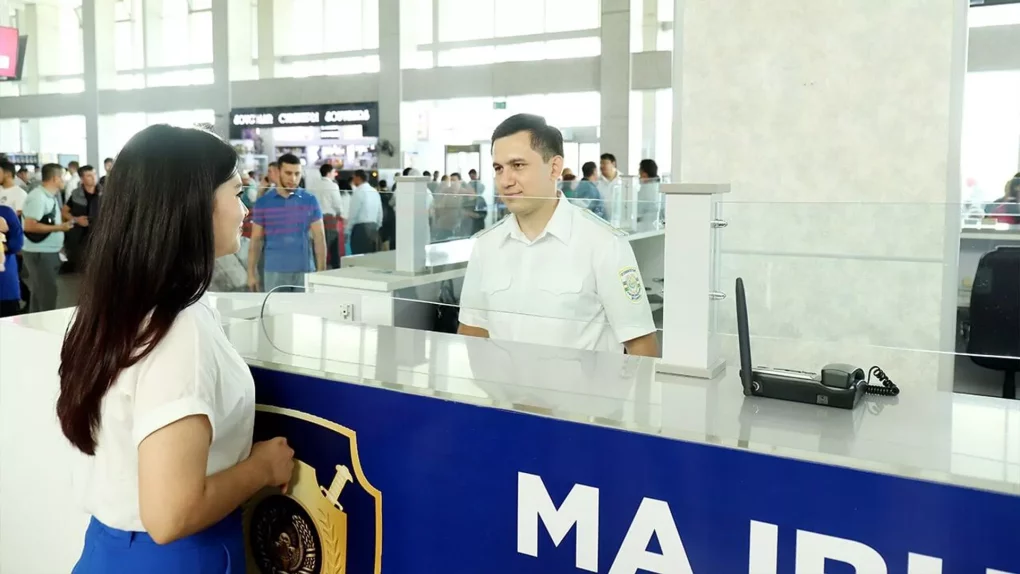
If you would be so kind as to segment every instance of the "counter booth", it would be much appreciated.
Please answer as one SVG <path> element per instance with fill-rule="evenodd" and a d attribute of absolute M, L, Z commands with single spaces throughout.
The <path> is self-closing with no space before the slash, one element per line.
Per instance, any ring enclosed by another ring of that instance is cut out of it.
<path fill-rule="evenodd" d="M 427 263 L 440 256 L 410 224 L 390 267 L 350 266 L 344 284 L 323 291 L 321 277 L 309 276 L 306 293 L 212 294 L 202 302 L 219 311 L 224 330 L 255 375 L 258 405 L 255 439 L 284 435 L 295 448 L 297 464 L 289 492 L 264 491 L 245 507 L 250 572 L 265 573 L 480 573 L 561 572 L 707 574 L 733 573 L 1020 574 L 1016 527 L 1020 516 L 1020 402 L 955 394 L 940 349 L 897 347 L 861 334 L 867 324 L 876 337 L 900 336 L 883 327 L 912 317 L 909 308 L 888 323 L 843 292 L 840 305 L 822 306 L 815 290 L 847 287 L 867 299 L 868 283 L 834 283 L 814 265 L 791 278 L 784 258 L 750 263 L 742 241 L 764 246 L 762 237 L 744 228 L 764 206 L 723 204 L 728 185 L 665 185 L 668 225 L 656 235 L 658 258 L 641 255 L 638 262 L 647 278 L 658 264 L 662 358 L 649 358 L 458 336 L 412 325 L 416 313 L 392 304 L 439 276 L 445 282 L 464 270 L 455 253 L 430 275 Z M 61 437 L 53 412 L 59 343 L 72 310 L 0 320 L 0 573 L 66 573 L 77 557 L 88 518 L 75 506 L 75 477 L 66 471 L 75 454 Z M 823 363 L 879 364 L 903 391 L 896 397 L 867 395 L 851 410 L 745 394 L 735 317 L 734 272 L 744 277 L 754 363 L 817 371 Z M 371 315 L 363 307 L 372 300 L 391 301 L 391 313 Z M 408 192 L 401 200 L 409 213 L 425 202 Z M 822 336 L 835 317 L 846 334 Z M 810 274 L 813 290 L 793 291 Z M 924 285 L 916 283 L 911 296 L 919 299 Z M 385 290 L 375 283 L 392 276 Z"/>

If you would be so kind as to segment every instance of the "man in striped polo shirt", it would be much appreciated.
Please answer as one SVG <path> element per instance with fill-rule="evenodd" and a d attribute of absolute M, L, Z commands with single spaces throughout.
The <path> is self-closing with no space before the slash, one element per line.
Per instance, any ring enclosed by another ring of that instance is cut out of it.
<path fill-rule="evenodd" d="M 260 291 L 258 265 L 264 249 L 265 290 L 270 291 L 281 286 L 304 286 L 306 272 L 326 270 L 326 248 L 322 212 L 316 197 L 298 186 L 302 173 L 301 161 L 292 154 L 287 153 L 278 158 L 280 183 L 256 201 L 253 212 L 248 264 L 248 286 L 253 291 Z"/>

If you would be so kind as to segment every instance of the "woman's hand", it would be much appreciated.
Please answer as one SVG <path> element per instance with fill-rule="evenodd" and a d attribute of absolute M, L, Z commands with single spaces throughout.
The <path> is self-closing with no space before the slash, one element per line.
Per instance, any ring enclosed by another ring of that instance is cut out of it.
<path fill-rule="evenodd" d="M 264 474 L 266 486 L 281 486 L 285 492 L 292 475 L 294 466 L 294 451 L 289 446 L 286 439 L 282 437 L 278 437 L 254 444 L 251 451 L 250 458 Z"/>

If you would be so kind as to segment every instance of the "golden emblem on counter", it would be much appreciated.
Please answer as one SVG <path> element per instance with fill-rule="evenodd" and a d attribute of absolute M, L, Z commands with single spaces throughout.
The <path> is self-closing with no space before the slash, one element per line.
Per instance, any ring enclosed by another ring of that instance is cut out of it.
<path fill-rule="evenodd" d="M 244 515 L 245 536 L 248 548 L 248 571 L 252 574 L 344 574 L 348 572 L 348 544 L 350 528 L 375 528 L 375 548 L 362 548 L 361 563 L 374 561 L 374 568 L 368 571 L 381 572 L 381 494 L 364 480 L 357 455 L 354 431 L 308 414 L 279 408 L 259 406 L 258 411 L 295 418 L 320 425 L 341 435 L 340 439 L 350 444 L 353 471 L 345 464 L 336 464 L 330 469 L 332 476 L 320 476 L 318 470 L 306 461 L 295 458 L 295 471 L 287 493 L 283 493 L 278 489 L 264 489 L 245 506 Z M 355 516 L 352 521 L 347 512 L 366 514 L 365 493 L 370 497 L 372 516 Z M 309 446 L 300 444 L 300 435 L 293 439 L 285 434 L 298 454 Z M 345 495 L 363 496 L 360 504 L 349 503 L 349 510 L 344 509 Z"/>

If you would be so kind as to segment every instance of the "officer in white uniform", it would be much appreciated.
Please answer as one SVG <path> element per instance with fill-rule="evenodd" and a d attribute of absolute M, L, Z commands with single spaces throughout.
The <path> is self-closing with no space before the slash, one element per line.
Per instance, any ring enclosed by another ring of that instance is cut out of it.
<path fill-rule="evenodd" d="M 498 192 L 511 214 L 496 225 L 476 235 L 462 291 L 459 334 L 587 350 L 628 352 L 633 355 L 658 356 L 658 347 L 652 315 L 633 251 L 624 233 L 584 209 L 576 208 L 555 187 L 563 166 L 563 142 L 561 133 L 539 116 L 520 114 L 510 117 L 497 127 L 492 138 L 492 154 Z"/>

